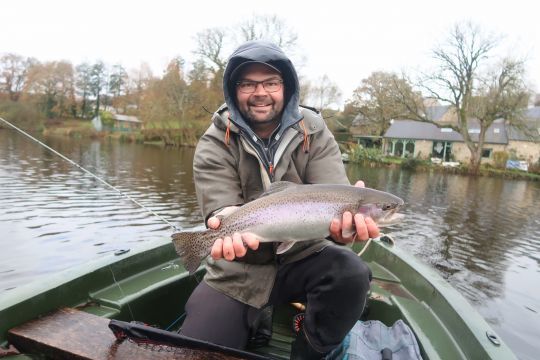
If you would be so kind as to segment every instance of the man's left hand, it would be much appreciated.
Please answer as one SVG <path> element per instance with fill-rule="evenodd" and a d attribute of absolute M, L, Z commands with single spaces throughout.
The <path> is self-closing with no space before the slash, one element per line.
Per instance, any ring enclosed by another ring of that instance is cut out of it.
<path fill-rule="evenodd" d="M 346 244 L 356 241 L 365 241 L 371 238 L 377 238 L 380 234 L 379 229 L 376 223 L 369 217 L 364 217 L 362 214 L 358 213 L 353 216 L 350 212 L 345 212 L 341 220 L 334 218 L 330 226 L 330 235 L 335 242 Z M 364 181 L 358 181 L 354 186 L 361 187 L 365 187 Z"/>

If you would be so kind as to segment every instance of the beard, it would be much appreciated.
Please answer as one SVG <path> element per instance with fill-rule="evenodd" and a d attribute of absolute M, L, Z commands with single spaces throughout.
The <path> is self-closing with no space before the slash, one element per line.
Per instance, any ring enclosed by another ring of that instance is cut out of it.
<path fill-rule="evenodd" d="M 272 124 L 278 123 L 281 119 L 281 111 L 276 110 L 275 104 L 272 104 L 271 109 L 264 115 L 256 112 L 257 108 L 255 103 L 249 103 L 248 106 L 247 111 L 243 111 L 242 114 L 247 122 L 252 126 L 263 127 L 268 126 Z"/>

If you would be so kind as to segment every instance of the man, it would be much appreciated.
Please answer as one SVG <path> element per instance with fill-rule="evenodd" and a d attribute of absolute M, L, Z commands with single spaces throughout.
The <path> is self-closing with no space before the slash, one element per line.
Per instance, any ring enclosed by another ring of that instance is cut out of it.
<path fill-rule="evenodd" d="M 186 306 L 187 317 L 180 332 L 185 335 L 236 348 L 244 348 L 253 329 L 253 324 L 265 306 L 297 301 L 307 302 L 304 325 L 292 349 L 292 358 L 305 359 L 320 359 L 338 346 L 360 316 L 366 300 L 371 274 L 369 268 L 348 248 L 340 245 L 379 236 L 378 228 L 372 220 L 359 214 L 345 213 L 342 219 L 336 219 L 329 225 L 331 238 L 299 243 L 282 255 L 275 255 L 275 244 L 259 242 L 253 234 L 232 234 L 214 242 L 204 280 L 194 291 Z M 226 104 L 219 108 L 212 118 L 213 123 L 199 141 L 194 158 L 194 177 L 199 204 L 210 228 L 218 228 L 222 217 L 233 212 L 235 207 L 256 199 L 275 181 L 289 181 L 297 183 L 320 183 L 349 184 L 341 159 L 339 148 L 321 116 L 312 110 L 299 107 L 299 85 L 296 72 L 291 62 L 277 46 L 263 41 L 250 41 L 239 47 L 230 57 L 224 74 L 223 85 Z"/>

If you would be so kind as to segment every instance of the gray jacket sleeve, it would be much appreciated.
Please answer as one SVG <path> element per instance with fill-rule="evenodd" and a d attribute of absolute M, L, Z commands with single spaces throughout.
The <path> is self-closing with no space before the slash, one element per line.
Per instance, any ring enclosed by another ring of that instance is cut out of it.
<path fill-rule="evenodd" d="M 236 147 L 232 144 L 228 146 L 223 142 L 222 133 L 213 124 L 201 138 L 198 143 L 195 151 L 193 169 L 194 167 L 194 178 L 198 203 L 201 208 L 204 217 L 206 221 L 213 212 L 227 206 L 244 204 L 240 182 L 236 169 L 237 165 L 234 157 L 231 152 Z"/>
<path fill-rule="evenodd" d="M 344 166 L 341 157 L 341 153 L 333 135 L 325 125 L 323 130 L 312 135 L 311 139 L 312 145 L 309 154 L 309 160 L 306 169 L 305 179 L 307 183 L 350 184 L 346 174 Z"/>

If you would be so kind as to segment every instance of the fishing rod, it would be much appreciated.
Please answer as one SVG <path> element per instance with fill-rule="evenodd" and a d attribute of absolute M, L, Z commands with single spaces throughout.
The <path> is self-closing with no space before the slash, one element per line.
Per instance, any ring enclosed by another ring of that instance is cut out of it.
<path fill-rule="evenodd" d="M 6 120 L 0 117 L 0 121 L 22 134 L 41 145 L 47 149 L 81 170 L 115 191 L 146 211 L 152 214 L 171 227 L 175 231 L 180 231 L 180 229 L 172 223 L 151 209 L 148 208 L 135 199 L 96 175 L 75 162 L 42 142 L 18 127 Z"/>

